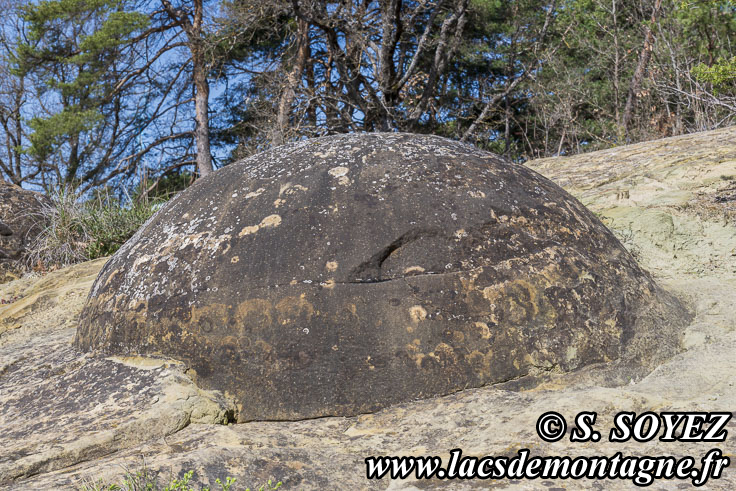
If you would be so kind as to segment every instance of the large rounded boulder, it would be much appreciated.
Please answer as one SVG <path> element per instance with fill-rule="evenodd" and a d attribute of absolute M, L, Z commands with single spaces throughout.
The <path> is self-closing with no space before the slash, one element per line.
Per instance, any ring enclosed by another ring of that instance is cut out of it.
<path fill-rule="evenodd" d="M 18 277 L 22 269 L 22 262 L 25 258 L 29 247 L 42 229 L 43 208 L 52 206 L 50 200 L 43 195 L 6 182 L 0 179 L 0 284 Z"/>
<path fill-rule="evenodd" d="M 565 191 L 533 171 L 467 145 L 437 137 L 402 134 L 359 134 L 327 137 L 280 147 L 218 170 L 175 197 L 109 260 L 97 279 L 81 317 L 75 343 L 79 348 L 121 355 L 159 355 L 183 360 L 200 386 L 221 390 L 238 403 L 240 421 L 293 419 L 370 412 L 395 403 L 511 380 L 542 371 L 571 371 L 590 364 L 616 361 L 650 366 L 674 352 L 686 313 L 679 303 L 659 288 L 599 220 Z"/>

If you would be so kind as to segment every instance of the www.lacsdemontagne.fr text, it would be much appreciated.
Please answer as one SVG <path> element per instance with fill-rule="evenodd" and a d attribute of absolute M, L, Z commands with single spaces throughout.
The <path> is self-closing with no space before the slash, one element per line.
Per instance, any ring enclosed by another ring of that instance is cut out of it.
<path fill-rule="evenodd" d="M 450 451 L 450 462 L 443 467 L 443 458 L 435 456 L 418 457 L 408 456 L 373 456 L 365 459 L 367 479 L 380 479 L 387 477 L 394 479 L 405 479 L 413 477 L 420 479 L 564 479 L 631 480 L 636 486 L 647 486 L 661 479 L 690 480 L 694 486 L 702 486 L 711 478 L 718 479 L 730 462 L 728 457 L 723 457 L 720 449 L 711 449 L 701 459 L 698 467 L 695 457 L 687 456 L 678 458 L 673 456 L 623 456 L 620 451 L 612 456 L 573 457 L 565 456 L 531 456 L 529 449 L 522 449 L 514 456 L 489 456 L 483 457 L 463 456 L 459 448 Z"/>

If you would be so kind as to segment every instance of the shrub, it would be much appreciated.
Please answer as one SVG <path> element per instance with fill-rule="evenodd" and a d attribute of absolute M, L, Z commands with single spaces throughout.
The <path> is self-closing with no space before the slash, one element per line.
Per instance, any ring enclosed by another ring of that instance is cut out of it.
<path fill-rule="evenodd" d="M 85 484 L 79 491 L 219 491 L 235 491 L 234 487 L 236 479 L 228 476 L 223 483 L 222 479 L 216 478 L 217 488 L 212 489 L 208 487 L 196 488 L 190 484 L 194 471 L 188 471 L 180 478 L 171 478 L 167 479 L 168 484 L 161 485 L 158 474 L 149 470 L 145 467 L 136 473 L 127 472 L 119 484 L 104 483 L 100 480 L 91 484 Z M 252 491 L 275 491 L 281 487 L 281 482 L 274 483 L 269 479 L 267 483 L 253 489 Z M 244 491 L 251 491 L 250 487 Z"/>
<path fill-rule="evenodd" d="M 151 217 L 162 201 L 146 200 L 142 201 L 130 200 L 128 204 L 123 206 L 116 200 L 111 200 L 109 196 L 103 197 L 99 196 L 85 204 L 84 211 L 81 216 L 81 225 L 90 239 L 86 249 L 88 260 L 113 254 Z"/>
<path fill-rule="evenodd" d="M 33 269 L 50 270 L 80 262 L 113 254 L 138 230 L 163 202 L 163 200 L 135 200 L 128 198 L 122 201 L 111 196 L 108 191 L 97 193 L 95 197 L 86 200 L 69 187 L 61 187 L 50 193 L 52 204 L 43 207 L 36 218 L 42 227 L 42 231 L 30 246 L 26 258 L 27 265 Z"/>

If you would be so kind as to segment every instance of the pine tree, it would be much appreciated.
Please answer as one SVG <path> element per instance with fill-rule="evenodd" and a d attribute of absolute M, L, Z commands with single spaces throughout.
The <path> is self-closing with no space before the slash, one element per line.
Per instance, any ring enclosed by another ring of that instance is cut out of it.
<path fill-rule="evenodd" d="M 120 127 L 110 121 L 126 117 L 121 84 L 124 82 L 126 57 L 132 56 L 121 48 L 146 27 L 149 21 L 146 15 L 132 11 L 125 11 L 125 0 L 46 0 L 25 6 L 23 13 L 28 26 L 27 42 L 19 44 L 13 60 L 15 73 L 32 77 L 49 113 L 31 118 L 30 152 L 42 160 L 56 158 L 63 161 L 57 178 L 68 183 L 91 180 L 107 170 L 109 153 L 98 147 L 100 143 L 115 143 Z"/>

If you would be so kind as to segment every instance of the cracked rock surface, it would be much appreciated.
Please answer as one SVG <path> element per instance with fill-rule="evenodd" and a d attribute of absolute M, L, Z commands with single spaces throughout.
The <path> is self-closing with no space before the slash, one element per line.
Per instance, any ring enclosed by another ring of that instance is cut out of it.
<path fill-rule="evenodd" d="M 103 259 L 51 273 L 41 278 L 27 277 L 0 286 L 0 298 L 13 298 L 14 302 L 0 305 L 0 449 L 0 487 L 31 476 L 64 468 L 122 450 L 154 438 L 166 436 L 196 422 L 219 423 L 226 421 L 233 411 L 220 395 L 199 390 L 183 372 L 182 365 L 174 361 L 136 358 L 92 358 L 71 347 L 80 309 L 95 277 L 104 263 Z"/>
<path fill-rule="evenodd" d="M 395 404 L 482 386 L 569 372 L 592 364 L 611 363 L 622 380 L 638 370 L 650 370 L 677 351 L 689 314 L 679 301 L 658 287 L 608 229 L 573 197 L 538 173 L 472 147 L 437 137 L 402 134 L 361 134 L 327 137 L 281 147 L 226 167 L 197 183 L 167 204 L 105 266 L 93 287 L 75 339 L 75 347 L 121 356 L 154 355 L 182 360 L 200 387 L 220 390 L 237 402 L 238 420 L 287 420 L 368 413 Z"/>

